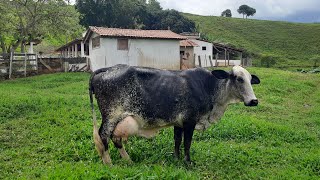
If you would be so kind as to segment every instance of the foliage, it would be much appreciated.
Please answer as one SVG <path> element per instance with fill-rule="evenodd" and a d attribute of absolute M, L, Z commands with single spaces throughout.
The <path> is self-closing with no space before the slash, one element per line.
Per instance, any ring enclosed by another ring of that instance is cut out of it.
<path fill-rule="evenodd" d="M 310 59 L 313 63 L 314 61 L 314 65 L 312 66 L 317 67 L 318 67 L 320 63 L 320 55 L 315 55 Z"/>
<path fill-rule="evenodd" d="M 210 41 L 221 42 L 227 44 L 231 44 L 238 48 L 242 48 L 253 54 L 272 54 L 279 58 L 275 67 L 298 66 L 313 66 L 314 62 L 309 61 L 314 56 L 320 54 L 320 24 L 308 24 L 257 20 L 252 20 L 254 19 L 245 20 L 237 18 L 226 18 L 211 16 L 202 16 L 187 14 L 185 16 L 194 21 L 198 28 L 199 32 L 206 34 Z M 254 58 L 252 62 L 255 62 L 256 58 Z"/>
<path fill-rule="evenodd" d="M 261 66 L 261 67 L 265 67 L 269 68 L 275 65 L 277 60 L 278 58 L 279 60 L 279 57 L 272 55 L 268 54 L 264 54 L 262 55 L 261 56 L 261 60 L 260 58 Z"/>
<path fill-rule="evenodd" d="M 253 87 L 260 104 L 256 107 L 246 107 L 242 104 L 229 106 L 221 121 L 214 125 L 204 132 L 195 132 L 191 150 L 191 154 L 195 164 L 189 165 L 184 164 L 183 159 L 177 160 L 173 158 L 173 128 L 163 129 L 159 135 L 152 139 L 138 138 L 130 138 L 126 147 L 129 154 L 134 162 L 131 164 L 121 160 L 118 151 L 110 144 L 110 152 L 114 163 L 113 167 L 104 166 L 101 161 L 94 147 L 92 136 L 92 121 L 88 93 L 88 84 L 89 74 L 81 73 L 68 73 L 45 75 L 14 80 L 0 82 L 0 179 L 123 179 L 127 178 L 136 179 L 319 179 L 320 157 L 320 74 L 306 74 L 262 68 L 250 68 L 249 71 L 259 76 L 261 84 Z"/>
<path fill-rule="evenodd" d="M 243 14 L 243 19 L 245 14 L 246 18 L 246 20 L 248 16 L 252 16 L 256 13 L 256 9 L 253 8 L 247 5 L 241 5 L 238 10 L 237 10 L 239 14 Z"/>
<path fill-rule="evenodd" d="M 154 17 L 155 23 L 151 25 L 151 27 L 145 29 L 169 29 L 174 32 L 178 33 L 185 32 L 194 32 L 195 27 L 195 23 L 186 18 L 179 13 L 178 11 L 174 10 L 165 10 L 158 13 L 157 16 Z"/>
<path fill-rule="evenodd" d="M 1 0 L 1 9 L 5 9 L 5 13 L 1 13 L 0 19 L 10 19 L 8 20 L 0 20 L 0 30 L 0 34 L 1 47 L 3 52 L 8 52 L 11 50 L 15 51 L 20 44 L 22 53 L 26 44 L 32 41 L 40 41 L 44 38 L 49 34 L 56 34 L 54 35 L 62 34 L 79 35 L 79 29 L 82 29 L 78 24 L 79 19 L 79 15 L 76 11 L 73 6 L 69 5 L 63 0 L 29 1 L 31 0 L 15 0 L 9 1 Z"/>
<path fill-rule="evenodd" d="M 230 9 L 225 9 L 227 10 L 224 10 L 221 14 L 222 17 L 232 17 L 232 13 Z"/>
<path fill-rule="evenodd" d="M 140 0 L 119 0 L 103 1 L 81 0 L 76 0 L 76 7 L 77 9 L 82 15 L 79 23 L 87 27 L 90 26 L 99 26 L 119 28 L 126 28 L 149 29 L 168 29 L 168 27 L 173 31 L 179 33 L 181 32 L 194 30 L 195 24 L 191 21 L 187 19 L 183 16 L 177 11 L 173 10 L 162 10 L 159 2 L 155 0 L 146 1 Z"/>

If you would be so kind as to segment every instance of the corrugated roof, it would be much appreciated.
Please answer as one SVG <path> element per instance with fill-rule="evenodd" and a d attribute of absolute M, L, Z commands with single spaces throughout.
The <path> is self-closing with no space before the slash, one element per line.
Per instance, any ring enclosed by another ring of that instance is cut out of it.
<path fill-rule="evenodd" d="M 180 42 L 180 46 L 189 47 L 198 47 L 199 45 L 191 40 L 181 40 Z"/>
<path fill-rule="evenodd" d="M 78 38 L 76 39 L 72 40 L 74 41 L 69 42 L 66 44 L 62 46 L 55 50 L 56 51 L 60 51 L 64 50 L 64 49 L 69 47 L 75 44 L 77 44 L 81 42 L 83 40 Z"/>
<path fill-rule="evenodd" d="M 111 37 L 122 37 L 141 38 L 161 39 L 174 39 L 181 40 L 186 39 L 185 37 L 175 33 L 169 30 L 148 30 L 132 29 L 128 29 L 110 28 L 100 27 L 90 26 L 89 28 L 91 31 L 96 33 L 100 35 L 100 36 Z"/>

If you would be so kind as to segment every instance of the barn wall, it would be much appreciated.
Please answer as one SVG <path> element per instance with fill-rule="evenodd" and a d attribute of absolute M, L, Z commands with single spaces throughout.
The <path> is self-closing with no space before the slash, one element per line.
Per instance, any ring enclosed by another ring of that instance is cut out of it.
<path fill-rule="evenodd" d="M 195 63 L 197 67 L 199 64 L 198 59 L 199 54 L 201 59 L 202 60 L 209 60 L 209 56 L 211 56 L 211 60 L 213 56 L 212 54 L 213 52 L 213 48 L 212 44 L 207 42 L 193 39 L 191 40 L 200 46 L 196 47 L 194 47 L 194 53 L 196 56 L 196 58 Z M 202 50 L 203 45 L 204 46 L 206 46 L 206 50 Z"/>
<path fill-rule="evenodd" d="M 90 40 L 89 45 L 90 51 L 90 55 L 91 67 L 93 71 L 105 67 L 109 67 L 118 64 L 126 64 L 134 66 L 141 66 L 158 68 L 165 69 L 180 69 L 179 42 L 178 40 L 172 40 L 150 39 L 129 39 L 128 44 L 128 50 L 117 50 L 117 38 L 100 38 L 100 47 L 98 48 L 92 49 L 92 38 L 97 36 L 94 34 Z"/>

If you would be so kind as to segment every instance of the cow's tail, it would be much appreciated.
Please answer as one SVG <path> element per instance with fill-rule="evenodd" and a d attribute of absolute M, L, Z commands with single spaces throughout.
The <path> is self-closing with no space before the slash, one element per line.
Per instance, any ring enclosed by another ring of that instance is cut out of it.
<path fill-rule="evenodd" d="M 91 106 L 92 114 L 93 120 L 92 118 L 93 124 L 93 137 L 95 145 L 96 148 L 100 156 L 101 157 L 102 157 L 105 150 L 105 148 L 102 142 L 101 138 L 99 134 L 97 123 L 96 112 L 95 114 L 93 99 L 93 88 L 91 80 L 92 82 L 92 77 L 90 78 L 89 87 L 89 93 Z"/>

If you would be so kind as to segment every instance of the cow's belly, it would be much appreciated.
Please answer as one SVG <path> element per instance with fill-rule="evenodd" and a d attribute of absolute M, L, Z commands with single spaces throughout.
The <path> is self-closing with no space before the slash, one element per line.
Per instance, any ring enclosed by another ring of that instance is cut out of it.
<path fill-rule="evenodd" d="M 139 118 L 135 118 L 131 116 L 129 116 L 127 117 L 118 123 L 113 133 L 113 136 L 117 138 L 121 138 L 125 140 L 126 139 L 130 136 L 139 136 L 143 137 L 148 138 L 154 137 L 159 131 L 159 130 L 169 126 L 169 124 L 163 124 L 153 127 L 144 127 L 143 124 Z"/>

